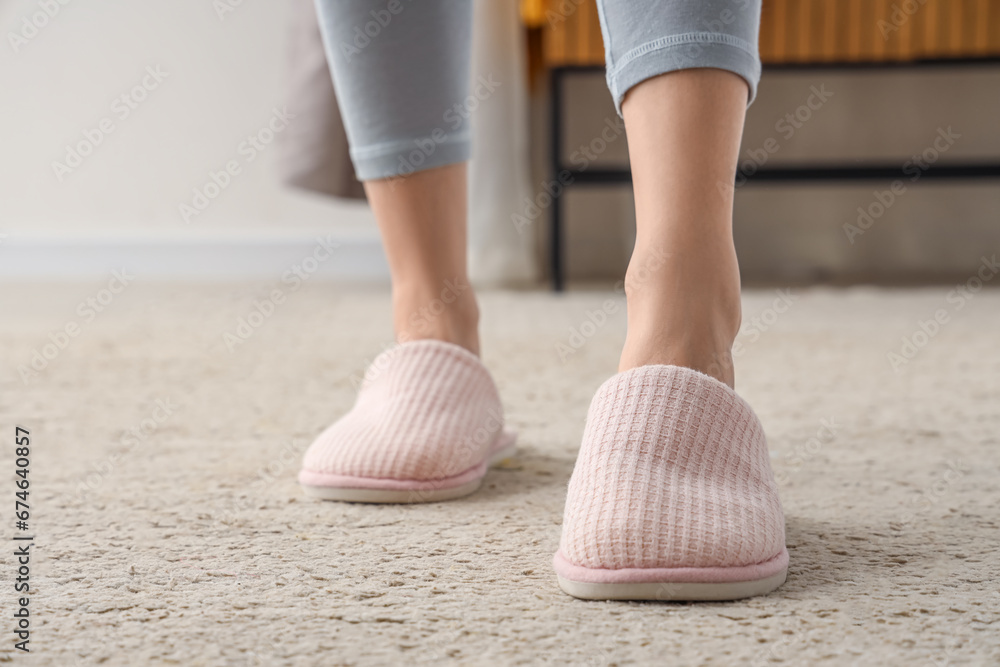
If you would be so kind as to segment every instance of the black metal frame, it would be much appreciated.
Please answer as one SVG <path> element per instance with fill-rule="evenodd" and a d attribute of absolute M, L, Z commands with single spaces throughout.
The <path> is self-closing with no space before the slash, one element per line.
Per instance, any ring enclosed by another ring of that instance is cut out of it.
<path fill-rule="evenodd" d="M 619 184 L 632 182 L 629 168 L 613 169 L 573 169 L 562 164 L 562 147 L 561 124 L 563 101 L 563 81 L 568 75 L 604 73 L 604 66 L 563 66 L 550 69 L 551 108 L 550 113 L 551 166 L 553 177 L 557 179 L 565 172 L 569 175 L 560 192 L 552 198 L 550 222 L 550 266 L 552 285 L 555 291 L 563 291 L 565 279 L 561 196 L 574 184 Z M 749 182 L 794 182 L 884 180 L 905 176 L 900 165 L 869 163 L 860 165 L 835 165 L 807 164 L 788 167 L 762 167 L 752 174 L 741 174 Z M 776 71 L 828 69 L 834 70 L 883 69 L 941 66 L 1000 65 L 1000 58 L 985 58 L 873 63 L 830 63 L 769 65 L 764 68 L 768 71 Z M 1000 177 L 1000 161 L 976 163 L 954 163 L 930 165 L 922 174 L 921 179 L 964 179 Z"/>

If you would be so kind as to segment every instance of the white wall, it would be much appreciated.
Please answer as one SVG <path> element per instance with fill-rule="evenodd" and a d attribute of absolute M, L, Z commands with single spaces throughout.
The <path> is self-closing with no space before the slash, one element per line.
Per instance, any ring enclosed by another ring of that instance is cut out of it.
<path fill-rule="evenodd" d="M 95 248 L 110 238 L 120 243 L 186 245 L 199 240 L 287 245 L 292 257 L 319 233 L 362 244 L 370 272 L 380 273 L 376 231 L 367 206 L 308 196 L 282 187 L 275 168 L 277 148 L 269 144 L 252 162 L 237 150 L 243 140 L 267 126 L 275 108 L 282 107 L 289 3 L 252 0 L 177 0 L 159 3 L 112 0 L 16 0 L 0 3 L 0 91 L 0 234 L 0 271 L 9 275 L 24 269 L 39 242 Z M 187 224 L 177 209 L 230 160 L 238 160 L 241 172 L 204 211 Z M 67 150 L 101 125 L 114 127 L 76 169 L 59 179 L 52 162 L 65 162 Z M 125 118 L 123 103 L 114 101 L 141 83 L 150 67 L 167 74 Z M 59 9 L 26 43 L 11 44 L 22 36 L 25 18 L 43 14 L 42 6 Z M 217 7 L 236 5 L 220 17 Z"/>

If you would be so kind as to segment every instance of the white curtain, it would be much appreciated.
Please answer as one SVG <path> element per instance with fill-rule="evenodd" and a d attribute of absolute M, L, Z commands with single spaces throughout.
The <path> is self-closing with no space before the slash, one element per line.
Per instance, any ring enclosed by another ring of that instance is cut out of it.
<path fill-rule="evenodd" d="M 510 217 L 521 210 L 531 193 L 529 168 L 528 121 L 524 32 L 519 15 L 519 0 L 484 0 L 476 3 L 472 71 L 474 90 L 480 77 L 500 82 L 492 94 L 480 104 L 472 116 L 474 145 L 470 173 L 469 255 L 471 279 L 478 286 L 512 287 L 534 283 L 538 277 L 534 230 L 530 227 L 518 232 Z"/>

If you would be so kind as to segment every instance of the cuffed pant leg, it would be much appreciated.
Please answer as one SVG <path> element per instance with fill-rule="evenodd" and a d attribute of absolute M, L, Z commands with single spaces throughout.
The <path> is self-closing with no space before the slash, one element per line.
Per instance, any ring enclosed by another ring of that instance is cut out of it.
<path fill-rule="evenodd" d="M 471 0 L 316 0 L 324 42 L 358 180 L 390 178 L 468 160 L 471 152 L 468 104 L 473 6 Z"/>
<path fill-rule="evenodd" d="M 642 81 L 668 72 L 692 68 L 716 68 L 730 71 L 744 78 L 749 88 L 748 104 L 754 100 L 761 69 L 758 48 L 761 0 L 597 0 L 605 46 L 608 84 L 617 110 L 621 114 L 621 104 L 628 90 Z"/>

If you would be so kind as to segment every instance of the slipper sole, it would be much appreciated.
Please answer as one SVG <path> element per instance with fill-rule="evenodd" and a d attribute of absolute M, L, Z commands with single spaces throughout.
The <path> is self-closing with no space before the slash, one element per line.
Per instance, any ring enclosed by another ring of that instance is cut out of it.
<path fill-rule="evenodd" d="M 719 601 L 740 599 L 766 594 L 781 586 L 786 581 L 788 565 L 788 551 L 784 550 L 766 562 L 740 567 L 685 568 L 633 568 L 616 570 L 587 568 L 572 564 L 559 553 L 553 558 L 560 589 L 574 597 L 590 600 Z"/>
<path fill-rule="evenodd" d="M 489 467 L 515 454 L 516 433 L 505 430 L 498 437 L 487 459 L 475 466 L 452 477 L 434 480 L 406 480 L 338 475 L 302 470 L 299 475 L 299 482 L 307 496 L 324 500 L 348 502 L 386 504 L 409 504 L 444 501 L 458 498 L 472 494 L 479 488 Z"/>

